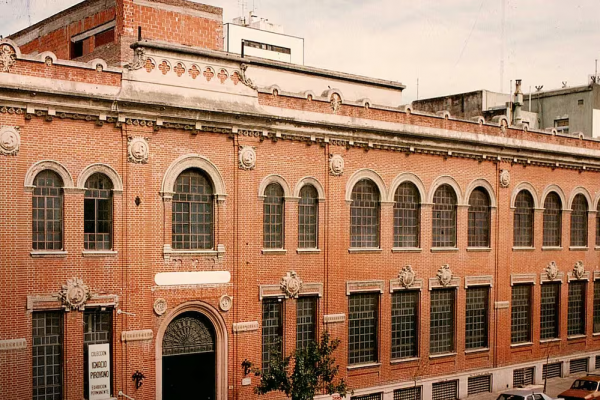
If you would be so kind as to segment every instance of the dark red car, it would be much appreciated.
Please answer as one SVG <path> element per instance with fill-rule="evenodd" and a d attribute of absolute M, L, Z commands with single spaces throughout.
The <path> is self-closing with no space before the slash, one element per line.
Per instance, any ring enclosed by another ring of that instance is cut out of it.
<path fill-rule="evenodd" d="M 589 375 L 578 379 L 573 382 L 571 388 L 559 394 L 558 397 L 559 398 L 567 400 L 581 400 L 600 399 L 599 382 L 600 384 L 600 375 Z"/>

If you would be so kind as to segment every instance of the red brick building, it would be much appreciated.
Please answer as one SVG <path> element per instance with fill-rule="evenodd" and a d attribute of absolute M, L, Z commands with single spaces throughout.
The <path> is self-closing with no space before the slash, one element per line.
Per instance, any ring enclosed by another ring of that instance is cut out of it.
<path fill-rule="evenodd" d="M 600 196 L 600 145 L 598 141 L 477 121 L 462 121 L 447 115 L 426 115 L 401 106 L 402 84 L 221 52 L 221 9 L 176 0 L 87 1 L 0 42 L 0 216 L 0 268 L 2 316 L 0 323 L 0 397 L 8 399 L 83 399 L 93 390 L 95 398 L 176 399 L 198 394 L 199 399 L 252 399 L 257 377 L 245 373 L 242 362 L 267 363 L 269 344 L 280 338 L 286 354 L 327 330 L 342 341 L 335 358 L 357 399 L 401 399 L 416 392 L 424 399 L 462 398 L 481 390 L 496 390 L 600 366 L 600 292 L 598 203 Z M 110 374 L 98 364 L 87 365 L 91 356 L 106 361 Z"/>

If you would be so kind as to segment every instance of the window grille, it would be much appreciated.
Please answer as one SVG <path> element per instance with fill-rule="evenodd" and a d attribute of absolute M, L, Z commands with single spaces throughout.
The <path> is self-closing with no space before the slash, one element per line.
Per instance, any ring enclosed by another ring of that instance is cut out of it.
<path fill-rule="evenodd" d="M 450 381 L 442 382 L 437 382 L 432 384 L 432 400 L 451 400 L 458 399 L 458 380 L 454 380 Z"/>
<path fill-rule="evenodd" d="M 392 359 L 415 357 L 418 355 L 418 309 L 420 292 L 413 290 L 401 290 L 392 294 L 392 336 L 391 355 Z"/>
<path fill-rule="evenodd" d="M 514 246 L 523 247 L 533 247 L 534 210 L 534 203 L 531 194 L 525 190 L 521 190 L 518 194 L 515 200 L 514 223 Z"/>
<path fill-rule="evenodd" d="M 32 246 L 33 250 L 61 250 L 63 246 L 62 244 L 63 214 L 63 183 L 60 177 L 54 171 L 46 170 L 39 173 L 34 180 L 34 188 L 32 200 Z"/>
<path fill-rule="evenodd" d="M 600 201 L 597 208 L 596 221 L 596 246 L 600 246 Z"/>
<path fill-rule="evenodd" d="M 318 194 L 316 190 L 313 186 L 307 185 L 302 187 L 300 194 L 298 217 L 298 248 L 318 248 Z"/>
<path fill-rule="evenodd" d="M 270 361 L 272 351 L 274 350 L 282 354 L 283 344 L 283 324 L 282 320 L 283 308 L 283 304 L 280 299 L 264 299 L 262 307 L 263 311 L 262 320 L 262 366 L 263 370 L 267 369 Z"/>
<path fill-rule="evenodd" d="M 598 281 L 594 281 L 594 288 L 593 309 L 593 333 L 600 333 L 600 281 L 596 280 Z"/>
<path fill-rule="evenodd" d="M 113 185 L 109 178 L 100 173 L 95 173 L 87 179 L 85 186 L 86 189 L 84 199 L 84 248 L 88 250 L 110 250 L 112 246 L 111 236 L 112 232 L 112 213 L 113 209 L 112 202 L 112 193 Z"/>
<path fill-rule="evenodd" d="M 588 358 L 583 358 L 579 359 L 571 360 L 570 363 L 569 373 L 572 374 L 584 372 L 588 372 Z"/>
<path fill-rule="evenodd" d="M 374 394 L 370 394 L 361 396 L 353 396 L 352 395 L 351 400 L 382 400 L 382 393 L 372 393 Z"/>
<path fill-rule="evenodd" d="M 468 247 L 490 247 L 490 226 L 491 212 L 489 195 L 483 188 L 477 188 L 470 194 L 468 217 Z"/>
<path fill-rule="evenodd" d="M 395 193 L 394 214 L 394 247 L 419 247 L 420 225 L 420 198 L 418 190 L 415 185 L 409 182 L 404 182 L 398 188 Z"/>
<path fill-rule="evenodd" d="M 366 293 L 362 294 L 354 294 L 349 297 L 349 311 L 348 315 L 349 323 L 349 364 L 356 364 L 373 362 L 377 362 L 377 338 L 378 294 Z"/>
<path fill-rule="evenodd" d="M 433 215 L 432 221 L 433 225 L 433 232 L 432 247 L 456 247 L 456 223 L 457 201 L 455 191 L 448 185 L 441 185 L 436 191 L 433 200 L 433 205 L 432 209 Z"/>
<path fill-rule="evenodd" d="M 472 395 L 480 393 L 484 393 L 491 392 L 491 375 L 481 375 L 483 376 L 469 377 L 468 380 L 468 395 Z"/>
<path fill-rule="evenodd" d="M 525 368 L 517 369 L 513 370 L 513 387 L 522 387 L 533 384 L 534 371 L 534 367 Z"/>
<path fill-rule="evenodd" d="M 561 246 L 562 219 L 562 204 L 560 198 L 556 192 L 550 192 L 547 196 L 544 203 L 543 226 L 543 246 Z"/>
<path fill-rule="evenodd" d="M 454 351 L 454 330 L 455 308 L 455 295 L 456 290 L 453 288 L 451 289 L 435 289 L 430 292 L 431 299 L 430 314 L 430 354 L 436 354 L 450 352 Z"/>
<path fill-rule="evenodd" d="M 568 314 L 567 335 L 581 335 L 585 334 L 585 292 L 586 282 L 569 282 L 568 303 Z"/>
<path fill-rule="evenodd" d="M 542 379 L 548 379 L 560 377 L 562 376 L 562 362 L 558 362 L 556 363 L 544 364 L 543 367 Z"/>
<path fill-rule="evenodd" d="M 175 185 L 175 192 L 172 199 L 172 248 L 177 249 L 213 249 L 213 190 L 210 181 L 198 170 L 191 169 L 185 171 L 178 176 Z"/>
<path fill-rule="evenodd" d="M 87 399 L 89 394 L 88 367 L 88 345 L 112 343 L 112 311 L 102 311 L 98 309 L 86 309 L 84 313 L 84 327 L 83 331 L 84 343 L 84 393 L 83 398 Z M 112 391 L 109 387 L 109 392 L 112 393 Z M 111 355 L 110 359 L 112 359 L 112 350 Z"/>
<path fill-rule="evenodd" d="M 393 395 L 393 400 L 422 400 L 422 386 L 416 386 L 418 387 L 413 387 L 394 390 Z"/>
<path fill-rule="evenodd" d="M 484 348 L 488 347 L 488 313 L 489 291 L 489 287 L 472 287 L 467 289 L 466 294 L 466 341 L 465 345 L 467 349 L 471 349 Z"/>
<path fill-rule="evenodd" d="M 600 369 L 600 355 L 596 355 L 595 360 L 595 368 L 596 370 Z"/>
<path fill-rule="evenodd" d="M 516 343 L 531 342 L 531 285 L 514 285 L 512 288 L 512 294 L 511 327 L 511 343 Z"/>
<path fill-rule="evenodd" d="M 309 297 L 300 297 L 297 301 L 296 340 L 296 348 L 306 348 L 310 342 L 314 341 L 316 336 L 316 323 L 317 301 L 317 297 L 313 296 Z"/>
<path fill-rule="evenodd" d="M 571 246 L 588 246 L 588 241 L 587 235 L 588 227 L 588 208 L 587 201 L 583 194 L 577 194 L 573 200 L 571 216 Z"/>
<path fill-rule="evenodd" d="M 263 244 L 264 248 L 284 248 L 284 193 L 282 187 L 276 183 L 269 184 L 265 190 L 265 196 L 263 208 Z"/>
<path fill-rule="evenodd" d="M 560 290 L 561 286 L 560 283 L 544 283 L 541 287 L 541 299 L 540 322 L 540 339 L 544 339 L 559 338 L 560 300 Z"/>
<path fill-rule="evenodd" d="M 33 327 L 32 338 L 33 394 L 33 400 L 62 400 L 62 372 L 63 368 L 62 351 L 63 340 L 62 323 L 62 313 L 58 312 L 36 312 L 32 314 L 32 325 Z"/>
<path fill-rule="evenodd" d="M 351 217 L 351 247 L 379 247 L 379 224 L 380 212 L 379 208 L 380 194 L 375 184 L 369 180 L 365 179 L 358 182 L 354 187 L 352 192 Z"/>

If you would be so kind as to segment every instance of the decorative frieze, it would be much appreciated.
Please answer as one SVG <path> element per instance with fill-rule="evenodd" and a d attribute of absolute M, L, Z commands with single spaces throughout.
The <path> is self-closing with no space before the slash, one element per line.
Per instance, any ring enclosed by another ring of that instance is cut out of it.
<path fill-rule="evenodd" d="M 510 305 L 509 301 L 496 301 L 494 305 L 495 307 L 495 309 L 508 309 Z"/>
<path fill-rule="evenodd" d="M 121 341 L 124 342 L 143 341 L 148 340 L 152 340 L 153 336 L 153 331 L 150 329 L 144 329 L 146 330 L 141 330 L 123 331 L 121 334 Z"/>
<path fill-rule="evenodd" d="M 390 292 L 393 292 L 397 290 L 410 289 L 416 289 L 421 290 L 423 285 L 423 280 L 417 278 L 415 273 L 410 265 L 406 265 L 399 273 L 397 279 L 390 280 Z"/>
<path fill-rule="evenodd" d="M 236 333 L 254 331 L 258 330 L 259 326 L 259 325 L 258 321 L 251 321 L 247 322 L 243 322 L 233 323 L 233 332 Z"/>
<path fill-rule="evenodd" d="M 300 279 L 295 271 L 286 272 L 286 276 L 282 277 L 280 283 L 281 290 L 285 293 L 287 297 L 292 298 L 297 298 L 301 290 L 304 282 Z"/>
<path fill-rule="evenodd" d="M 563 272 L 559 271 L 558 267 L 554 261 L 550 261 L 543 271 L 540 275 L 540 283 L 548 282 L 552 282 L 556 281 L 558 282 L 562 282 L 564 276 Z"/>
<path fill-rule="evenodd" d="M 5 126 L 0 126 L 0 154 L 7 155 L 15 155 L 18 153 L 20 146 L 20 136 L 19 127 Z"/>
<path fill-rule="evenodd" d="M 536 274 L 511 274 L 511 287 L 515 284 L 534 284 L 535 286 L 536 280 Z"/>
<path fill-rule="evenodd" d="M 346 283 L 347 289 L 346 291 L 348 295 L 359 292 L 376 292 L 383 293 L 385 284 L 383 280 L 370 280 L 368 281 L 350 281 Z"/>
<path fill-rule="evenodd" d="M 443 264 L 438 270 L 435 278 L 429 278 L 429 290 L 439 288 L 456 287 L 460 287 L 460 278 L 453 275 L 451 270 L 449 264 Z"/>
<path fill-rule="evenodd" d="M 568 280 L 569 282 L 575 280 L 589 280 L 590 272 L 585 270 L 585 267 L 582 261 L 577 261 L 574 266 L 572 272 L 568 272 Z"/>
<path fill-rule="evenodd" d="M 465 288 L 471 287 L 474 286 L 488 286 L 492 287 L 493 285 L 493 276 L 491 275 L 485 275 L 481 276 L 467 276 L 463 279 L 465 279 Z"/>
<path fill-rule="evenodd" d="M 332 314 L 324 315 L 324 323 L 328 324 L 331 323 L 340 323 L 345 322 L 346 316 L 343 312 L 339 314 Z"/>
<path fill-rule="evenodd" d="M 27 348 L 27 343 L 25 338 L 21 338 L 17 339 L 0 340 L 0 351 L 7 351 L 25 349 Z"/>
<path fill-rule="evenodd" d="M 262 300 L 263 298 L 274 297 L 290 297 L 284 290 L 281 285 L 259 285 L 259 299 Z M 303 283 L 298 293 L 298 296 L 302 296 L 315 295 L 322 298 L 323 292 L 323 283 L 312 282 L 314 283 Z"/>

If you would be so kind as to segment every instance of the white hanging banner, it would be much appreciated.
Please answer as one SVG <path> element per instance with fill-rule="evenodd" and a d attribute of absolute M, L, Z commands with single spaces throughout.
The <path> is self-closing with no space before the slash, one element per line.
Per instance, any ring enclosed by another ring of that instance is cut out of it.
<path fill-rule="evenodd" d="M 106 344 L 97 344 L 88 346 L 88 369 L 89 373 L 88 377 L 89 387 L 89 400 L 105 400 L 111 398 L 110 393 L 110 346 L 107 342 Z"/>

